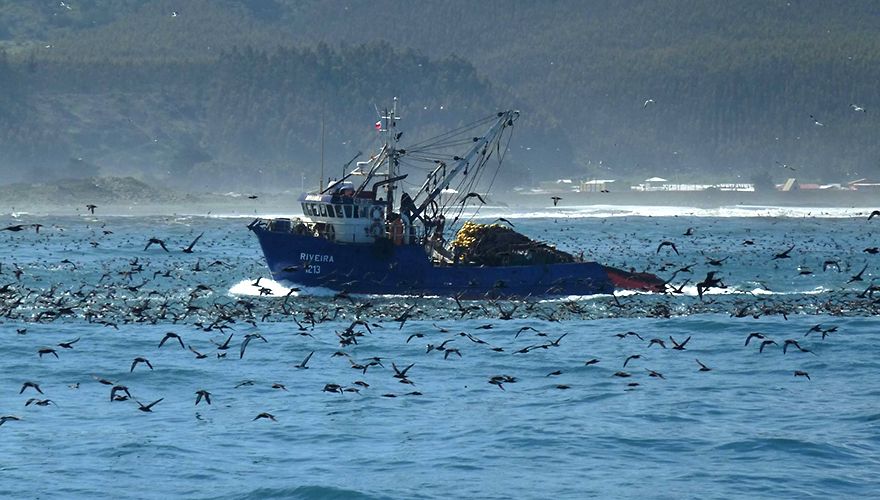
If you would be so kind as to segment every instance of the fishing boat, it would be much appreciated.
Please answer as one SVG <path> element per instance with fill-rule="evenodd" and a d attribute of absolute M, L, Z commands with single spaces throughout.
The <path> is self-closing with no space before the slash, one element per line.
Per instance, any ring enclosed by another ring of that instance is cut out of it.
<path fill-rule="evenodd" d="M 562 252 L 547 244 L 535 241 L 500 225 L 477 224 L 469 219 L 484 205 L 488 190 L 478 192 L 484 173 L 494 169 L 497 176 L 519 111 L 503 111 L 434 138 L 403 145 L 398 127 L 400 120 L 396 98 L 392 107 L 381 112 L 375 125 L 382 145 L 368 160 L 357 162 L 354 169 L 323 187 L 323 174 L 318 189 L 299 195 L 303 216 L 291 218 L 256 219 L 247 227 L 256 234 L 273 279 L 293 286 L 320 287 L 357 294 L 430 295 L 476 299 L 611 294 L 617 289 L 662 290 L 663 282 L 654 275 L 614 269 Z M 422 171 L 426 176 L 417 190 L 409 193 L 403 186 L 410 173 L 403 170 Z"/>

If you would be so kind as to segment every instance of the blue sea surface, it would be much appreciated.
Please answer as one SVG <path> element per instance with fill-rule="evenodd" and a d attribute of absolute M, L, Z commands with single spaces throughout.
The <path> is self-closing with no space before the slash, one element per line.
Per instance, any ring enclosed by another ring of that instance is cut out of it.
<path fill-rule="evenodd" d="M 457 301 L 440 297 L 338 297 L 326 290 L 294 291 L 270 280 L 255 238 L 246 230 L 247 218 L 190 216 L 5 216 L 7 224 L 42 224 L 41 230 L 0 231 L 0 337 L 0 416 L 15 416 L 0 425 L 0 498 L 325 498 L 847 498 L 876 496 L 880 488 L 880 293 L 870 293 L 880 268 L 880 255 L 864 251 L 880 245 L 880 222 L 852 213 L 755 216 L 743 212 L 675 215 L 546 209 L 535 213 L 486 212 L 479 223 L 504 215 L 521 232 L 608 265 L 656 273 L 683 291 L 679 294 L 634 294 L 511 301 Z M 714 270 L 725 284 L 699 297 L 694 284 Z M 132 399 L 111 402 L 111 387 L 98 379 L 126 386 Z M 745 339 L 755 331 L 776 342 L 759 351 L 762 338 Z M 357 333 L 356 344 L 340 345 L 346 329 Z M 195 404 L 198 390 L 209 390 L 212 402 Z M 146 243 L 150 237 L 163 239 L 170 252 Z M 180 251 L 203 232 L 191 255 Z M 272 295 L 260 295 L 257 279 Z M 393 375 L 411 365 L 403 380 Z M 158 400 L 148 413 L 138 407 Z M 306 368 L 296 367 L 313 351 Z M 68 350 L 57 344 L 77 340 Z M 36 382 L 43 394 L 23 383 Z M 323 390 L 334 383 L 344 391 Z M 773 258 L 793 246 L 787 257 Z"/>

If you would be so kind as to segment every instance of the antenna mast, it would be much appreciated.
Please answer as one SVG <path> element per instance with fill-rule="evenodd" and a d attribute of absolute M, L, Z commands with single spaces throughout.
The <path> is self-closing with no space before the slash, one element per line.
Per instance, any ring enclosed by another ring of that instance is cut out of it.
<path fill-rule="evenodd" d="M 319 193 L 323 191 L 324 165 L 324 140 L 325 136 L 324 131 L 325 131 L 324 110 L 324 102 L 322 99 L 321 118 L 321 145 L 320 168 Z"/>
<path fill-rule="evenodd" d="M 392 109 L 389 111 L 387 108 L 382 118 L 384 122 L 383 132 L 385 133 L 385 143 L 388 161 L 388 175 L 387 179 L 394 179 L 397 175 L 398 158 L 395 144 L 399 138 L 399 134 L 395 134 L 396 122 L 399 118 L 397 114 L 397 105 L 398 99 L 394 96 Z M 389 220 L 393 211 L 394 205 L 394 194 L 395 182 L 389 182 L 386 186 L 387 193 L 386 207 L 386 219 Z"/>

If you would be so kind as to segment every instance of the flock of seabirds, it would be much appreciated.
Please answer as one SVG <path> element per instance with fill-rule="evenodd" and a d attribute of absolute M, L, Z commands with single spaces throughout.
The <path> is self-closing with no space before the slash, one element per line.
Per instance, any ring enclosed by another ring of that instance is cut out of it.
<path fill-rule="evenodd" d="M 156 350 L 181 349 L 199 360 L 232 358 L 243 360 L 250 345 L 271 342 L 258 331 L 262 322 L 290 322 L 296 335 L 313 338 L 334 329 L 335 336 L 321 341 L 339 344 L 333 354 L 363 378 L 381 369 L 408 389 L 382 397 L 422 396 L 409 374 L 418 362 L 396 363 L 380 357 L 359 359 L 351 352 L 375 334 L 398 335 L 403 343 L 425 342 L 425 355 L 453 361 L 466 355 L 469 349 L 486 349 L 501 354 L 520 355 L 562 347 L 568 333 L 541 331 L 565 320 L 624 317 L 667 318 L 678 315 L 725 311 L 735 318 L 781 316 L 787 320 L 790 313 L 880 316 L 880 285 L 867 274 L 868 262 L 856 270 L 852 264 L 830 258 L 821 263 L 822 272 L 848 272 L 847 289 L 826 297 L 738 294 L 727 301 L 723 295 L 707 295 L 712 289 L 727 288 L 721 271 L 728 257 L 719 258 L 699 251 L 709 269 L 703 279 L 694 278 L 696 264 L 675 264 L 664 257 L 680 254 L 681 241 L 661 240 L 647 265 L 671 274 L 663 294 L 614 295 L 592 300 L 490 299 L 476 301 L 442 300 L 413 296 L 404 300 L 354 296 L 342 291 L 327 297 L 298 296 L 296 287 L 280 297 L 258 279 L 251 284 L 258 293 L 272 300 L 218 293 L 202 280 L 202 274 L 226 272 L 232 265 L 219 259 L 204 261 L 154 260 L 160 254 L 195 254 L 204 233 L 200 233 L 186 246 L 179 249 L 154 236 L 145 241 L 143 255 L 121 263 L 105 261 L 95 283 L 38 285 L 43 277 L 30 284 L 23 283 L 36 268 L 80 270 L 81 265 L 67 258 L 41 262 L 28 268 L 0 264 L 0 321 L 17 323 L 16 335 L 28 335 L 28 324 L 48 324 L 58 321 L 84 320 L 97 327 L 117 330 L 137 324 L 167 324 L 175 326 L 156 341 Z M 621 359 L 585 359 L 583 367 L 599 364 L 615 366 L 613 377 L 626 380 L 628 390 L 641 385 L 633 377 L 637 374 L 664 380 L 665 374 L 643 366 L 635 368 L 651 350 L 687 351 L 695 338 L 655 337 L 628 330 L 614 335 L 616 340 L 644 350 Z M 760 354 L 776 349 L 783 355 L 816 355 L 811 345 L 840 334 L 836 325 L 816 324 L 783 340 L 758 331 L 743 331 L 744 348 L 754 348 Z M 132 401 L 138 411 L 152 413 L 165 398 L 142 403 L 125 383 L 93 375 L 94 382 L 105 385 L 111 403 Z M 0 234 L 13 234 L 3 242 L 12 256 L 36 242 L 17 239 L 14 234 L 32 230 L 50 239 L 64 233 L 64 228 L 54 225 L 48 235 L 42 224 L 13 224 L 0 229 Z M 23 380 L 17 390 L 25 406 L 58 406 L 36 380 Z M 68 240 L 57 250 L 101 246 L 114 230 L 94 218 L 91 235 L 83 240 Z M 88 348 L 84 339 L 78 337 L 40 348 L 33 354 L 40 362 L 65 355 L 65 351 Z M 371 387 L 364 379 L 348 385 L 328 382 L 321 389 L 328 393 L 358 393 Z M 791 260 L 795 244 L 756 257 L 774 265 Z M 508 374 L 489 375 L 487 382 L 503 391 L 520 379 Z M 487 321 L 467 333 L 445 323 L 463 319 Z M 186 337 L 209 335 L 211 351 L 195 349 Z M 128 371 L 155 369 L 147 356 L 133 358 Z M 194 405 L 212 405 L 212 393 L 202 388 L 193 394 Z M 534 326 L 504 328 L 505 320 L 538 319 Z M 684 301 L 673 301 L 690 283 L 696 286 L 697 296 Z M 406 328 L 409 320 L 433 319 L 431 328 Z M 292 367 L 297 370 L 307 370 L 316 350 Z M 799 276 L 819 273 L 802 264 L 791 269 Z M 694 357 L 694 371 L 709 372 L 714 368 Z M 694 228 L 687 228 L 679 237 L 694 240 L 702 238 Z M 271 412 L 260 412 L 252 420 L 277 420 Z M 9 414 L 0 416 L 0 426 L 23 417 Z M 809 372 L 798 369 L 791 376 L 811 381 Z M 869 246 L 862 251 L 869 257 L 880 254 L 880 248 Z M 880 222 L 880 209 L 867 216 L 867 223 Z M 567 383 L 554 385 L 559 391 L 571 388 Z M 754 282 L 767 291 L 770 287 L 756 278 Z M 553 370 L 546 377 L 560 376 L 563 370 Z M 756 246 L 756 241 L 744 240 L 743 247 Z M 86 208 L 93 216 L 97 207 L 90 203 Z M 67 385 L 72 390 L 79 389 L 80 381 Z M 275 383 L 273 389 L 288 390 L 283 384 Z M 115 244 L 137 245 L 131 239 Z M 255 384 L 248 379 L 235 387 Z M 321 323 L 331 326 L 315 331 Z M 180 333 L 185 326 L 192 333 Z"/>

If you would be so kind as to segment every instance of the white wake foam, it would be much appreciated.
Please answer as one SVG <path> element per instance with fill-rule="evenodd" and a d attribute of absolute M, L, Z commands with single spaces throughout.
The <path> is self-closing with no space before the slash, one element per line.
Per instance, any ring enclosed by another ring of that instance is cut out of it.
<path fill-rule="evenodd" d="M 275 297 L 283 297 L 289 294 L 293 297 L 304 296 L 333 296 L 336 292 L 324 287 L 302 287 L 291 285 L 298 290 L 291 291 L 292 288 L 268 278 L 262 278 L 259 279 L 259 284 L 255 285 L 256 280 L 243 280 L 232 286 L 229 290 L 228 294 L 239 296 L 247 296 L 258 297 L 262 296 Z M 260 294 L 263 288 L 268 289 L 272 293 L 268 295 Z"/>

